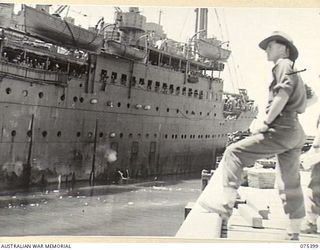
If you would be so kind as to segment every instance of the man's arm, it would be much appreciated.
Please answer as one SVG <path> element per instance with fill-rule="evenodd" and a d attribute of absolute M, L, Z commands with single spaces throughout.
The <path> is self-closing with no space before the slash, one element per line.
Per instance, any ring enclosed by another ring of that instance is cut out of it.
<path fill-rule="evenodd" d="M 280 89 L 278 93 L 274 98 L 272 102 L 271 106 L 267 115 L 266 114 L 265 122 L 267 125 L 272 123 L 275 119 L 281 112 L 286 104 L 289 98 L 289 96 L 287 92 L 285 91 L 286 90 Z"/>

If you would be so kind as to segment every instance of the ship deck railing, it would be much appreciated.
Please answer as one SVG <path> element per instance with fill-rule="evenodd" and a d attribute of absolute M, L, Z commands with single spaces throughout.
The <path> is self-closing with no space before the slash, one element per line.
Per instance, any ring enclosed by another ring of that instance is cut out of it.
<path fill-rule="evenodd" d="M 41 69 L 30 68 L 30 67 L 4 61 L 0 61 L 0 73 L 3 77 L 6 76 L 16 78 L 23 78 L 24 80 L 31 81 L 37 81 L 50 84 L 57 84 L 66 85 L 67 83 L 68 77 L 66 73 L 59 72 Z"/>

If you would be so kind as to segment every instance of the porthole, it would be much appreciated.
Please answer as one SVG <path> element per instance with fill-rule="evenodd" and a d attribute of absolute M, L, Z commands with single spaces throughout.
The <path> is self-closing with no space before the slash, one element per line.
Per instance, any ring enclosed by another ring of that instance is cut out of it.
<path fill-rule="evenodd" d="M 62 135 L 61 131 L 58 131 L 57 133 L 57 137 L 61 137 L 61 133 Z"/>
<path fill-rule="evenodd" d="M 81 136 L 81 132 L 78 131 L 76 134 L 77 137 L 80 137 Z"/>
<path fill-rule="evenodd" d="M 12 132 L 11 130 L 11 135 L 12 137 L 16 136 L 16 131 L 14 129 Z"/>
<path fill-rule="evenodd" d="M 11 88 L 6 88 L 6 90 L 5 90 L 7 94 L 11 94 L 12 90 Z"/>
<path fill-rule="evenodd" d="M 119 107 L 121 107 L 121 103 L 119 101 L 117 105 Z"/>
<path fill-rule="evenodd" d="M 169 110 L 171 109 L 167 108 L 167 112 L 171 111 Z"/>
<path fill-rule="evenodd" d="M 159 107 L 156 107 L 156 111 L 159 111 Z"/>
<path fill-rule="evenodd" d="M 123 137 L 123 133 L 120 133 L 119 136 L 121 139 Z"/>
<path fill-rule="evenodd" d="M 27 90 L 23 90 L 22 93 L 24 97 L 28 96 L 28 91 Z"/>
<path fill-rule="evenodd" d="M 202 112 L 200 112 L 200 116 L 202 116 Z"/>
<path fill-rule="evenodd" d="M 149 134 L 147 132 L 146 137 L 147 138 L 149 138 Z"/>
<path fill-rule="evenodd" d="M 127 108 L 130 108 L 130 103 L 127 103 Z"/>
<path fill-rule="evenodd" d="M 78 101 L 78 97 L 74 96 L 76 97 L 73 97 L 73 101 L 76 102 Z"/>
<path fill-rule="evenodd" d="M 190 113 L 188 112 L 190 111 L 186 110 L 186 114 Z"/>
<path fill-rule="evenodd" d="M 179 113 L 179 109 L 176 109 L 176 112 Z"/>
<path fill-rule="evenodd" d="M 27 136 L 30 137 L 32 136 L 32 131 L 30 130 L 27 131 Z"/>
<path fill-rule="evenodd" d="M 47 135 L 47 131 L 43 131 L 42 134 L 43 137 L 46 137 Z"/>
<path fill-rule="evenodd" d="M 79 98 L 80 103 L 83 103 L 84 102 L 84 98 L 82 97 Z"/>
<path fill-rule="evenodd" d="M 104 133 L 102 132 L 100 132 L 99 135 L 100 138 L 103 137 Z"/>
<path fill-rule="evenodd" d="M 165 133 L 165 139 L 169 138 L 168 137 L 167 133 L 166 135 Z"/>
<path fill-rule="evenodd" d="M 60 100 L 63 101 L 65 100 L 65 95 L 63 95 L 65 94 L 61 95 Z"/>
<path fill-rule="evenodd" d="M 154 137 L 155 138 L 157 138 L 157 134 L 155 132 Z"/>
<path fill-rule="evenodd" d="M 79 87 L 82 88 L 83 84 L 79 84 Z"/>
<path fill-rule="evenodd" d="M 38 95 L 40 99 L 43 98 L 44 94 L 43 92 L 39 92 L 39 94 Z"/>

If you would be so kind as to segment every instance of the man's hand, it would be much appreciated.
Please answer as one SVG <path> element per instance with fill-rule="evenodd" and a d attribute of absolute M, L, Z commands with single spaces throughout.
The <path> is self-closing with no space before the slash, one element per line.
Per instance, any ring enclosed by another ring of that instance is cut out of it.
<path fill-rule="evenodd" d="M 252 132 L 254 134 L 263 133 L 267 131 L 268 131 L 269 127 L 265 122 L 259 122 L 261 123 L 257 124 L 257 126 L 255 126 Z"/>

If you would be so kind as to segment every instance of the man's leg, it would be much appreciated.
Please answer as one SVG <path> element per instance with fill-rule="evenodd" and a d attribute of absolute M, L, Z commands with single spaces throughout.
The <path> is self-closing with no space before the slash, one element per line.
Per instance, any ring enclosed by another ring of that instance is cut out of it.
<path fill-rule="evenodd" d="M 240 185 L 243 168 L 254 164 L 256 160 L 262 158 L 276 154 L 282 153 L 287 150 L 282 144 L 276 142 L 273 138 L 274 134 L 268 132 L 261 134 L 261 133 L 247 138 L 229 146 L 226 150 L 220 163 L 218 168 L 205 189 L 200 196 L 198 200 L 200 205 L 209 211 L 216 212 L 225 217 L 231 216 L 233 205 L 236 199 L 236 191 Z"/>
<path fill-rule="evenodd" d="M 303 195 L 301 186 L 300 181 L 300 175 L 299 171 L 300 163 L 300 156 L 301 150 L 300 148 L 296 148 L 277 155 L 277 166 L 276 170 L 277 176 L 277 183 L 279 191 L 279 194 L 283 204 L 284 211 L 289 217 L 287 231 L 289 238 L 294 240 L 298 240 L 298 236 L 300 231 L 300 227 L 302 220 L 305 215 L 305 211 Z"/>

